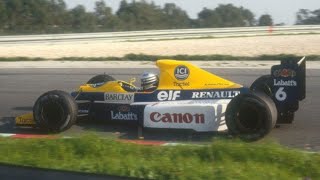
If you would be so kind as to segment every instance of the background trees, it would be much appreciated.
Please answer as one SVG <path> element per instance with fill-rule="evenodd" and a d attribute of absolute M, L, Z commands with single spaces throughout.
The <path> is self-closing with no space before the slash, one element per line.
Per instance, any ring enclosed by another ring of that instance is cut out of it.
<path fill-rule="evenodd" d="M 268 14 L 263 14 L 265 15 L 261 15 L 258 20 L 258 26 L 271 26 L 273 25 L 273 21 L 272 17 Z"/>
<path fill-rule="evenodd" d="M 120 22 L 120 24 L 119 28 L 122 30 L 136 30 L 157 29 L 162 29 L 164 26 L 164 19 L 161 8 L 153 3 L 150 3 L 150 4 L 143 0 L 141 1 L 133 1 L 132 3 L 128 3 L 124 0 L 120 3 L 120 7 L 116 14 L 119 18 Z"/>
<path fill-rule="evenodd" d="M 173 3 L 166 3 L 164 6 L 163 10 L 162 8 L 163 13 L 163 17 L 165 24 L 166 22 L 165 26 L 171 28 L 186 28 L 190 27 L 191 23 L 191 20 L 188 15 L 186 11 L 182 10 L 181 8 L 177 6 Z"/>
<path fill-rule="evenodd" d="M 320 9 L 317 9 L 313 11 L 305 9 L 300 9 L 297 13 L 296 17 L 297 21 L 296 19 L 296 24 L 320 24 Z"/>
<path fill-rule="evenodd" d="M 173 3 L 167 3 L 162 7 L 144 0 L 130 1 L 122 0 L 119 9 L 115 12 L 102 0 L 96 2 L 94 10 L 88 12 L 84 6 L 80 5 L 68 10 L 64 0 L 0 0 L 0 34 L 20 34 L 82 32 L 117 31 L 138 30 L 161 29 L 190 28 L 203 28 L 226 27 L 249 26 L 268 26 L 273 24 L 272 16 L 266 14 L 262 15 L 256 20 L 253 13 L 250 10 L 243 7 L 237 7 L 231 4 L 221 4 L 217 7 L 212 9 L 208 8 L 204 8 L 198 15 L 197 19 L 192 19 L 188 16 L 187 12 Z M 305 9 L 301 9 L 297 14 L 297 24 L 320 24 L 320 9 L 312 11 Z"/>
<path fill-rule="evenodd" d="M 199 27 L 233 27 L 246 26 L 250 26 L 254 25 L 254 17 L 253 13 L 249 10 L 242 7 L 236 7 L 231 4 L 225 4 L 227 5 L 220 4 L 217 8 L 213 9 L 209 9 L 205 8 L 198 14 L 198 19 Z"/>
<path fill-rule="evenodd" d="M 95 11 L 94 13 L 96 20 L 97 29 L 104 31 L 114 31 L 118 23 L 118 18 L 112 13 L 112 9 L 106 5 L 104 1 L 102 0 L 95 2 Z"/>

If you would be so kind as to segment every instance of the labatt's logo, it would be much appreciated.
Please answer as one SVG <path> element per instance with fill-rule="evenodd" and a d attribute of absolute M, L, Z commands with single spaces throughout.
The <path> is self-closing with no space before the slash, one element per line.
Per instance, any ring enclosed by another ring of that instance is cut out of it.
<path fill-rule="evenodd" d="M 232 98 L 240 94 L 240 91 L 209 91 L 207 92 L 193 92 L 192 97 L 194 99 L 215 99 L 228 98 Z"/>
<path fill-rule="evenodd" d="M 161 123 L 159 122 L 166 123 L 180 123 L 191 124 L 189 123 L 204 124 L 205 122 L 205 118 L 204 114 L 200 114 L 182 113 L 166 113 L 152 112 L 150 115 L 150 120 L 156 123 Z"/>
<path fill-rule="evenodd" d="M 290 80 L 286 81 L 282 80 L 276 81 L 278 80 L 274 79 L 274 86 L 297 86 L 297 82 L 293 80 Z"/>
<path fill-rule="evenodd" d="M 117 112 L 111 111 L 111 116 L 112 120 L 138 120 L 138 116 L 135 114 L 131 112 L 127 112 L 125 113 L 121 112 Z"/>
<path fill-rule="evenodd" d="M 296 72 L 294 70 L 290 69 L 277 69 L 279 70 L 275 70 L 273 74 L 275 78 L 276 77 L 294 77 L 296 76 Z"/>

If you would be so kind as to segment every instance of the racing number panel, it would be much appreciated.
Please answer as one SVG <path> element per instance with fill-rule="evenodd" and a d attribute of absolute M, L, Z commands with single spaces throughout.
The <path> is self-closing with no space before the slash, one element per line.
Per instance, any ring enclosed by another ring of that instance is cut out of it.
<path fill-rule="evenodd" d="M 287 111 L 293 112 L 297 111 L 299 107 L 299 100 L 303 100 L 305 97 L 305 72 L 306 74 L 305 67 L 305 62 L 302 58 L 300 65 L 298 61 L 288 60 L 283 60 L 280 65 L 276 65 L 271 68 L 272 85 L 273 99 L 276 105 L 279 112 L 289 112 Z"/>

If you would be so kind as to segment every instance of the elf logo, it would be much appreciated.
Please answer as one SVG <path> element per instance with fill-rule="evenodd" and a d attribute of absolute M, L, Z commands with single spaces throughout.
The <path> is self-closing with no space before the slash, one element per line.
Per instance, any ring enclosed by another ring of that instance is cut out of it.
<path fill-rule="evenodd" d="M 157 99 L 160 101 L 173 101 L 180 97 L 180 95 L 181 91 L 175 91 L 172 90 L 168 91 L 160 91 L 157 96 Z"/>

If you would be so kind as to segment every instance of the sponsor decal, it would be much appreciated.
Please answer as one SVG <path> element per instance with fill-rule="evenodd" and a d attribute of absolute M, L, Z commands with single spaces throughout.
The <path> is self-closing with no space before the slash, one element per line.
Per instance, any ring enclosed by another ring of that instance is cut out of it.
<path fill-rule="evenodd" d="M 188 68 L 189 67 L 183 66 L 177 66 L 174 71 L 175 78 L 178 80 L 182 80 L 180 81 L 187 79 L 189 76 L 190 72 Z"/>
<path fill-rule="evenodd" d="M 89 113 L 89 110 L 83 110 L 79 109 L 78 112 L 79 113 L 85 113 L 85 114 Z"/>
<path fill-rule="evenodd" d="M 156 123 L 160 122 L 165 123 L 182 123 L 191 124 L 189 123 L 204 124 L 205 122 L 205 116 L 204 114 L 200 114 L 182 113 L 166 113 L 152 112 L 150 115 L 150 120 Z"/>
<path fill-rule="evenodd" d="M 161 101 L 167 101 L 165 100 L 171 101 L 175 100 L 180 97 L 180 95 L 181 91 L 175 91 L 171 90 L 169 91 L 160 91 L 157 96 L 158 100 Z"/>
<path fill-rule="evenodd" d="M 180 86 L 178 87 L 185 86 L 190 86 L 190 82 L 173 82 L 174 87 L 175 86 Z"/>
<path fill-rule="evenodd" d="M 228 85 L 228 83 L 207 83 L 209 84 L 205 84 L 205 86 L 218 86 L 221 85 L 219 86 Z"/>
<path fill-rule="evenodd" d="M 275 70 L 273 74 L 275 78 L 276 77 L 294 77 L 296 76 L 296 72 L 294 70 L 290 69 L 277 69 L 279 70 Z"/>
<path fill-rule="evenodd" d="M 138 120 L 138 118 L 137 114 L 130 112 L 117 112 L 111 111 L 111 119 L 114 120 Z"/>
<path fill-rule="evenodd" d="M 105 82 L 100 82 L 102 83 L 91 84 L 92 87 L 95 88 L 99 87 L 105 84 Z"/>
<path fill-rule="evenodd" d="M 216 99 L 229 98 L 233 98 L 241 93 L 239 92 L 241 91 L 210 91 L 206 92 L 193 92 L 192 95 L 192 99 Z"/>
<path fill-rule="evenodd" d="M 136 114 L 132 112 L 130 112 L 130 106 L 126 105 L 122 105 L 117 108 L 118 111 L 111 111 L 111 119 L 114 120 L 138 120 L 138 118 L 137 114 Z"/>
<path fill-rule="evenodd" d="M 130 111 L 130 107 L 125 105 L 121 106 L 119 106 L 118 109 L 118 111 L 123 112 L 129 112 Z"/>
<path fill-rule="evenodd" d="M 278 82 L 275 78 L 274 81 L 274 86 L 297 86 L 297 82 L 293 80 L 288 80 L 286 81 L 282 80 L 278 80 Z"/>
<path fill-rule="evenodd" d="M 215 103 L 195 104 L 191 104 L 187 101 L 183 104 L 170 104 L 180 101 L 173 101 L 161 102 L 156 105 L 146 105 L 144 112 L 144 118 L 143 125 L 144 127 L 159 128 L 185 129 L 192 129 L 198 132 L 204 132 L 226 130 L 227 128 L 225 124 L 225 112 L 228 104 L 231 100 L 211 100 Z"/>
<path fill-rule="evenodd" d="M 18 124 L 29 125 L 34 125 L 35 124 L 35 120 L 34 122 L 33 118 L 28 118 L 18 117 L 16 120 L 16 124 L 20 125 Z"/>
<path fill-rule="evenodd" d="M 125 104 L 129 104 L 133 102 L 134 100 L 134 94 L 132 93 L 105 93 L 105 101 L 108 103 L 114 103 Z"/>
<path fill-rule="evenodd" d="M 232 100 L 228 99 L 206 99 L 204 100 L 201 99 L 197 100 L 191 100 L 184 104 L 197 105 L 212 105 L 227 104 Z M 177 102 L 179 102 L 178 100 Z"/>

